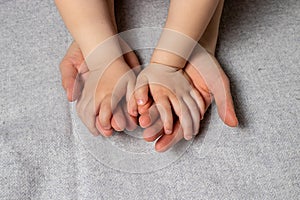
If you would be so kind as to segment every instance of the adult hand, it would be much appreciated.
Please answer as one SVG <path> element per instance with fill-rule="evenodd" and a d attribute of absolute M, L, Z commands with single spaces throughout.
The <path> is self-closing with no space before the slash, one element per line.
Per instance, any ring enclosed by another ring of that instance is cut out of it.
<path fill-rule="evenodd" d="M 70 102 L 75 101 L 80 97 L 81 93 L 89 71 L 84 59 L 83 55 L 79 46 L 75 41 L 73 41 L 66 53 L 60 64 L 60 68 L 62 83 L 62 85 L 65 90 L 67 94 L 67 97 Z M 117 131 L 121 131 L 125 129 L 130 130 L 134 130 L 136 127 L 136 119 L 129 115 L 127 111 L 127 105 L 123 103 L 122 105 L 120 104 L 114 113 L 111 122 L 112 127 Z M 138 60 L 133 52 L 129 52 L 124 55 L 124 58 L 127 64 L 132 68 L 139 65 Z M 112 130 L 107 130 L 102 127 L 98 124 L 97 127 L 104 135 L 108 136 L 112 134 Z M 125 123 L 119 123 L 124 121 L 119 118 L 123 116 L 126 118 Z"/>
<path fill-rule="evenodd" d="M 214 70 L 207 73 L 201 72 L 201 69 L 210 69 L 210 66 L 202 66 L 195 67 L 189 62 L 184 70 L 191 80 L 194 86 L 199 92 L 203 98 L 205 103 L 205 110 L 209 107 L 213 99 L 215 100 L 220 118 L 229 126 L 234 127 L 238 125 L 238 121 L 235 113 L 234 108 L 232 97 L 230 91 L 230 87 L 229 80 L 216 59 L 212 54 L 208 53 L 204 55 L 209 57 L 214 63 Z M 146 128 L 144 132 L 144 139 L 150 142 L 154 141 L 158 138 L 160 138 L 156 141 L 155 148 L 157 151 L 161 152 L 165 151 L 182 139 L 184 135 L 183 130 L 178 119 L 175 123 L 174 129 L 172 134 L 166 134 L 162 128 L 162 123 L 159 117 L 158 118 L 159 114 L 153 103 L 148 112 L 143 112 L 139 119 L 141 126 Z M 192 56 L 194 56 L 193 60 L 200 58 L 204 54 L 197 54 L 197 52 Z M 216 77 L 215 74 L 219 74 Z"/>

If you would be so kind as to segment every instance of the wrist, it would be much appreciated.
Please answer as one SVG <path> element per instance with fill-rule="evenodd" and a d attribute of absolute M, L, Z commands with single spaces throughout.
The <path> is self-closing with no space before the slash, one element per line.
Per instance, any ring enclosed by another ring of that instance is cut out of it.
<path fill-rule="evenodd" d="M 157 45 L 153 53 L 151 60 L 151 62 L 156 63 L 162 64 L 174 67 L 180 69 L 184 68 L 187 60 L 188 60 L 194 48 L 198 43 L 197 41 L 185 34 L 177 31 L 175 30 L 164 28 Z"/>
<path fill-rule="evenodd" d="M 97 45 L 85 58 L 85 60 L 89 69 L 90 70 L 94 70 L 103 69 L 110 65 L 113 62 L 117 60 L 123 60 L 123 52 L 120 46 L 119 39 L 118 35 L 115 35 L 108 38 L 102 42 Z"/>
<path fill-rule="evenodd" d="M 173 53 L 157 49 L 155 49 L 151 58 L 150 63 L 154 63 L 164 65 L 175 68 L 176 69 L 180 69 L 184 68 L 186 63 L 186 59 L 179 56 Z"/>

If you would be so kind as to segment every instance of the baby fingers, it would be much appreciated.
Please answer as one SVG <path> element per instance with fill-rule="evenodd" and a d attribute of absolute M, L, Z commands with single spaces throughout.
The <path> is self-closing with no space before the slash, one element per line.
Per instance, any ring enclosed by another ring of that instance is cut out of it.
<path fill-rule="evenodd" d="M 96 127 L 96 122 L 95 118 L 94 105 L 92 100 L 89 100 L 87 104 L 83 104 L 82 102 L 78 103 L 77 103 L 76 107 L 78 115 L 82 121 L 89 130 L 94 136 L 98 136 L 99 134 L 99 132 Z"/>
<path fill-rule="evenodd" d="M 99 114 L 98 120 L 101 126 L 106 130 L 112 129 L 111 128 L 111 123 L 112 111 L 111 100 L 111 96 L 106 96 L 103 100 L 100 105 Z"/>
<path fill-rule="evenodd" d="M 152 142 L 154 141 L 164 133 L 163 126 L 163 124 L 161 120 L 159 119 L 157 119 L 152 125 L 148 127 L 144 130 L 143 135 L 144 140 L 149 141 L 147 142 Z"/>
<path fill-rule="evenodd" d="M 156 106 L 156 104 L 152 104 L 147 111 L 143 112 L 139 118 L 139 125 L 140 123 L 141 127 L 146 128 L 150 126 L 159 118 L 159 114 L 158 110 Z"/>
<path fill-rule="evenodd" d="M 200 114 L 198 106 L 194 99 L 189 96 L 184 96 L 183 99 L 191 115 L 193 126 L 193 135 L 195 135 L 199 132 L 200 122 Z"/>
<path fill-rule="evenodd" d="M 149 90 L 147 77 L 143 76 L 138 76 L 137 78 L 135 90 L 135 93 L 134 93 L 137 104 L 141 106 L 146 104 L 148 100 L 148 94 Z"/>
<path fill-rule="evenodd" d="M 191 140 L 193 135 L 193 121 L 189 108 L 186 104 L 182 98 L 172 98 L 171 100 L 170 98 L 173 107 L 176 114 L 179 118 L 180 123 L 182 127 L 184 135 L 184 138 L 187 140 Z"/>
<path fill-rule="evenodd" d="M 111 122 L 111 126 L 115 129 L 113 130 L 119 131 L 123 131 L 125 129 L 126 125 L 126 119 L 122 109 L 121 105 L 118 105 L 114 112 L 113 113 L 112 119 Z"/>
<path fill-rule="evenodd" d="M 173 117 L 171 105 L 167 97 L 165 96 L 161 96 L 155 100 L 158 111 L 160 115 L 162 122 L 163 120 L 164 129 L 166 134 L 171 134 L 173 129 Z"/>

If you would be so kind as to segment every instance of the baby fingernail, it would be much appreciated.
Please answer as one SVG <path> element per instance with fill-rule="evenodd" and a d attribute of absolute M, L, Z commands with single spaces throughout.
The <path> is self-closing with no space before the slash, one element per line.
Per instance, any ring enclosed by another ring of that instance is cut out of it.
<path fill-rule="evenodd" d="M 185 139 L 187 140 L 191 140 L 192 138 L 192 136 L 186 136 Z"/>
<path fill-rule="evenodd" d="M 172 132 L 172 130 L 165 130 L 166 135 L 167 134 L 171 134 Z"/>
<path fill-rule="evenodd" d="M 138 105 L 143 105 L 144 103 L 145 102 L 141 99 L 137 100 L 137 102 Z"/>

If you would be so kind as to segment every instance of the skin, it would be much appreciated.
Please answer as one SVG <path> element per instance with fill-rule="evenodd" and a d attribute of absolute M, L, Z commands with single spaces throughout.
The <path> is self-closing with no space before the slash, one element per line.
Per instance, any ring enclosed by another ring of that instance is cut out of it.
<path fill-rule="evenodd" d="M 238 125 L 238 121 L 235 114 L 231 96 L 230 93 L 230 88 L 228 78 L 221 68 L 221 79 L 225 86 L 225 91 L 218 90 L 217 87 L 212 90 L 209 88 L 203 78 L 192 65 L 187 64 L 185 71 L 201 94 L 205 102 L 205 110 L 209 107 L 212 101 L 210 93 L 213 93 L 221 119 L 228 125 L 233 127 Z M 152 102 L 148 101 L 147 106 L 139 106 L 139 111 L 142 113 L 139 119 L 140 125 L 144 127 L 147 127 L 144 133 L 144 137 L 146 141 L 153 141 L 158 138 L 155 147 L 156 150 L 160 152 L 165 151 L 182 139 L 183 139 L 183 133 L 179 121 L 175 121 L 175 125 L 172 134 L 165 134 L 159 123 L 155 123 L 155 117 L 158 115 L 152 105 L 149 109 Z M 80 91 L 73 88 L 78 73 L 84 72 L 88 71 L 87 67 L 80 68 L 81 64 L 84 60 L 80 47 L 76 42 L 73 42 L 67 52 L 60 65 L 62 81 L 63 86 L 67 93 L 68 101 L 74 101 L 80 95 Z M 216 44 L 221 13 L 223 5 L 223 1 L 221 1 L 218 6 L 207 28 L 199 42 L 207 51 L 214 55 Z M 136 61 L 134 56 L 130 56 L 126 54 L 124 57 L 129 66 Z M 71 99 L 73 95 L 75 98 Z"/>
<path fill-rule="evenodd" d="M 186 1 L 171 0 L 170 3 L 167 19 L 165 24 L 165 28 L 173 30 L 183 34 L 189 37 L 195 41 L 199 41 L 206 29 L 217 7 L 219 0 L 184 0 Z M 151 58 L 151 62 L 163 64 L 177 68 L 184 68 L 186 63 L 185 59 L 179 56 L 166 51 L 155 49 Z"/>
<path fill-rule="evenodd" d="M 117 33 L 115 20 L 113 19 L 114 15 L 112 12 L 113 5 L 113 1 L 107 1 L 91 0 L 87 2 L 83 0 L 57 0 L 55 2 L 66 25 L 73 37 L 77 42 L 85 58 L 92 53 L 95 48 L 104 41 Z M 102 133 L 103 129 L 112 132 L 111 120 L 115 111 L 110 104 L 113 101 L 115 105 L 123 98 L 113 99 L 113 91 L 118 82 L 126 73 L 130 71 L 130 68 L 121 56 L 111 64 L 105 71 L 99 80 L 94 97 L 87 95 L 83 96 L 82 100 L 77 105 L 77 110 L 80 117 L 94 135 L 98 135 L 99 131 Z M 140 106 L 145 106 L 148 101 L 148 91 L 150 91 L 155 103 L 160 106 L 159 112 L 164 121 L 165 132 L 171 134 L 173 131 L 173 120 L 172 107 L 180 121 L 184 132 L 185 139 L 190 140 L 193 134 L 198 132 L 198 122 L 200 118 L 200 114 L 201 106 L 198 107 L 199 111 L 194 111 L 201 100 L 194 91 L 194 98 L 191 93 L 186 93 L 184 101 L 179 99 L 167 88 L 159 84 L 149 84 L 137 89 L 135 96 L 136 101 Z M 167 21 L 165 27 L 181 33 L 190 37 L 196 41 L 200 38 L 213 14 L 217 6 L 219 0 L 199 0 L 176 1 L 171 1 Z M 158 50 L 155 50 L 152 57 L 151 62 L 162 64 L 162 66 L 174 66 L 179 68 L 183 68 L 185 64 L 179 56 Z M 129 99 L 128 110 L 130 114 L 136 115 L 136 105 L 133 99 Z M 86 59 L 88 67 L 92 67 Z M 94 104 L 94 108 L 91 108 L 90 104 Z M 89 82 L 95 83 L 91 78 Z M 187 10 L 190 15 L 185 15 Z M 179 63 L 179 67 L 175 65 Z M 175 83 L 170 84 L 175 86 Z M 94 87 L 89 86 L 90 89 Z"/>
<path fill-rule="evenodd" d="M 218 112 L 220 117 L 225 124 L 232 127 L 236 127 L 238 125 L 238 121 L 235 113 L 234 108 L 232 97 L 230 93 L 230 87 L 229 80 L 219 64 L 215 58 L 215 60 L 219 68 L 219 71 L 221 75 L 217 85 L 215 87 L 211 88 L 207 85 L 206 80 L 210 77 L 205 77 L 205 74 L 200 74 L 194 66 L 189 63 L 185 66 L 185 71 L 192 81 L 194 85 L 200 93 L 203 98 L 205 102 L 205 110 L 209 107 L 212 101 L 212 96 L 209 94 L 212 94 L 217 106 Z M 157 116 L 159 115 L 156 109 L 152 106 L 150 107 L 148 112 L 145 112 L 140 116 L 139 121 L 142 126 L 146 128 L 144 132 L 144 139 L 150 142 L 154 141 L 158 138 L 160 138 L 156 141 L 155 148 L 157 151 L 162 152 L 167 150 L 183 138 L 183 131 L 178 119 L 175 123 L 174 130 L 172 134 L 167 134 L 160 128 L 162 123 Z M 212 18 L 207 28 L 204 33 L 199 42 L 214 59 L 214 55 L 216 47 L 220 19 L 222 11 L 224 1 L 220 1 Z"/>
<path fill-rule="evenodd" d="M 79 95 L 76 92 L 73 99 L 72 96 L 75 91 L 72 85 L 77 74 L 80 73 L 83 78 L 88 78 L 88 64 L 80 68 L 80 60 L 87 57 L 99 44 L 117 33 L 113 10 L 114 5 L 112 0 L 108 1 L 90 0 L 88 4 L 85 0 L 56 0 L 55 2 L 60 13 L 68 29 L 76 42 L 72 44 L 66 55 L 66 59 L 64 59 L 61 66 L 63 65 L 75 67 L 75 69 L 68 71 L 65 67 L 61 67 L 62 76 L 63 80 L 63 84 L 67 91 L 68 99 L 71 100 L 77 99 Z M 132 67 L 140 65 L 134 53 L 129 53 L 126 57 L 122 56 L 118 58 L 106 69 L 98 83 L 96 90 L 94 102 L 97 111 L 99 110 L 96 116 L 95 126 L 89 129 L 95 135 L 103 134 L 105 136 L 110 136 L 114 130 L 125 130 L 128 112 L 123 109 L 117 107 L 114 111 L 111 107 L 113 90 L 121 77 L 131 70 L 130 64 Z M 137 116 L 137 108 L 133 98 L 131 98 L 128 103 L 131 109 L 129 111 L 132 116 Z M 130 61 L 128 65 L 126 61 Z"/>
<path fill-rule="evenodd" d="M 174 113 L 179 118 L 184 134 L 185 139 L 188 140 L 192 139 L 192 134 L 199 131 L 198 124 L 198 120 L 194 120 L 202 117 L 198 115 L 201 111 L 201 106 L 198 105 L 202 103 L 202 98 L 195 94 L 193 96 L 189 94 L 185 94 L 185 98 L 189 100 L 186 102 L 180 102 L 180 98 L 175 95 L 174 92 L 160 84 L 145 84 L 141 87 L 138 87 L 135 92 L 135 98 L 138 105 L 142 105 L 146 104 L 149 98 L 149 92 L 159 107 L 158 111 L 162 119 L 165 133 L 170 134 L 173 132 Z M 187 0 L 185 1 L 171 0 L 168 15 L 165 26 L 166 29 L 178 32 L 190 38 L 195 41 L 199 40 L 205 31 L 220 1 L 218 0 Z M 182 69 L 186 67 L 186 59 L 167 51 L 161 50 L 156 48 L 153 53 L 150 63 L 156 63 L 171 67 L 178 69 Z M 177 84 L 175 82 L 170 85 Z M 195 112 L 195 108 L 199 110 Z M 139 111 L 140 115 L 141 111 Z"/>
<path fill-rule="evenodd" d="M 68 101 L 72 102 L 77 100 L 81 94 L 82 89 L 87 78 L 89 70 L 86 64 L 84 64 L 84 58 L 80 48 L 78 44 L 74 40 L 69 47 L 65 55 L 60 64 L 60 68 L 62 83 L 62 85 L 67 95 Z M 137 118 L 132 116 L 128 114 L 127 109 L 126 102 L 122 102 L 116 109 L 113 115 L 111 120 L 111 124 L 112 128 L 108 130 L 104 129 L 98 121 L 96 122 L 97 128 L 103 136 L 108 137 L 112 135 L 113 129 L 117 131 L 130 130 L 134 130 L 137 125 Z M 126 54 L 125 53 L 124 58 L 125 62 L 132 68 L 139 65 L 137 58 L 133 52 L 130 52 Z M 82 78 L 80 82 L 77 78 L 79 74 Z M 145 111 L 148 107 L 144 107 Z M 151 105 L 145 105 L 149 107 Z M 94 134 L 97 136 L 98 134 Z"/>

